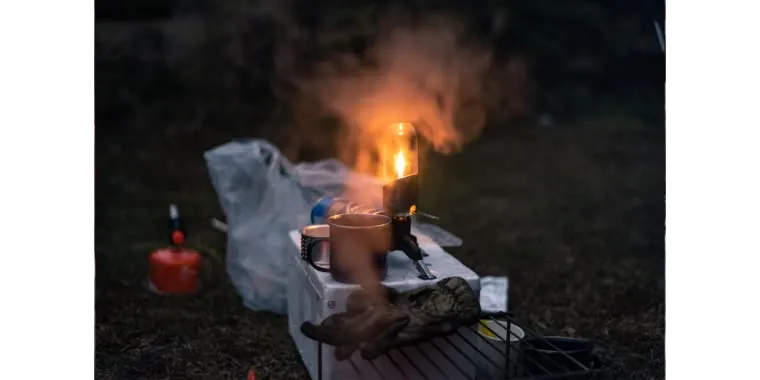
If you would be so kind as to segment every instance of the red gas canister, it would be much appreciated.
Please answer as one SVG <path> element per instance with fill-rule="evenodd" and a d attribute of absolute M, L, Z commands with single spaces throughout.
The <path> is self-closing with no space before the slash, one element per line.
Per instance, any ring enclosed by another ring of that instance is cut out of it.
<path fill-rule="evenodd" d="M 184 247 L 185 239 L 185 232 L 180 222 L 178 208 L 174 205 L 170 205 L 169 238 L 171 246 L 153 251 L 149 256 L 148 268 L 149 286 L 155 292 L 161 294 L 193 294 L 199 289 L 199 274 L 202 262 L 202 257 L 200 253 L 194 250 Z"/>
<path fill-rule="evenodd" d="M 199 274 L 202 260 L 202 256 L 196 251 L 190 249 L 178 247 L 170 247 L 154 250 L 149 257 L 149 278 L 151 289 L 160 294 L 191 294 L 196 292 L 199 287 Z"/>

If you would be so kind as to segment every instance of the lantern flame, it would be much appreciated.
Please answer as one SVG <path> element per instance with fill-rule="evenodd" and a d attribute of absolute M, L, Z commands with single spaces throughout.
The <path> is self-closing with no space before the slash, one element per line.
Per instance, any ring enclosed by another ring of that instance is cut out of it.
<path fill-rule="evenodd" d="M 401 151 L 400 151 L 396 154 L 395 159 L 395 166 L 397 179 L 403 177 L 406 167 L 406 163 L 403 152 Z"/>

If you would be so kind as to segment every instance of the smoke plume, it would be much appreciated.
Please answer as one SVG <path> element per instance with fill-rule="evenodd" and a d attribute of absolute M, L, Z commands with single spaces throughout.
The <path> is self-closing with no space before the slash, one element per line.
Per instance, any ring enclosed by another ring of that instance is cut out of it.
<path fill-rule="evenodd" d="M 330 31 L 326 28 L 306 30 L 297 23 L 284 2 L 265 2 L 263 9 L 277 20 L 281 37 L 276 50 L 276 82 L 290 86 L 288 91 L 278 91 L 282 101 L 292 105 L 293 115 L 299 126 L 296 132 L 308 138 L 319 138 L 318 123 L 329 115 L 339 119 L 339 132 L 330 137 L 339 139 L 334 145 L 340 158 L 359 172 L 376 175 L 379 171 L 378 154 L 391 123 L 405 121 L 413 123 L 426 146 L 440 153 L 453 153 L 480 134 L 486 120 L 486 77 L 492 61 L 490 48 L 468 39 L 466 24 L 449 15 L 433 14 L 417 17 L 395 10 L 364 22 L 357 29 Z M 350 46 L 352 41 L 361 41 L 361 49 Z"/>

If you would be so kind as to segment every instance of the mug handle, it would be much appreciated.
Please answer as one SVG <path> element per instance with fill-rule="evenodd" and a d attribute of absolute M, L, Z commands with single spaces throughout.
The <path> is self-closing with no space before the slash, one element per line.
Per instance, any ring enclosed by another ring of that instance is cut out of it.
<path fill-rule="evenodd" d="M 306 251 L 307 253 L 305 259 L 307 262 L 309 264 L 315 269 L 322 272 L 330 272 L 329 268 L 321 267 L 314 263 L 313 258 L 311 254 L 312 249 L 319 243 L 325 242 L 325 243 L 329 244 L 329 242 L 324 240 L 312 240 L 307 244 Z"/>

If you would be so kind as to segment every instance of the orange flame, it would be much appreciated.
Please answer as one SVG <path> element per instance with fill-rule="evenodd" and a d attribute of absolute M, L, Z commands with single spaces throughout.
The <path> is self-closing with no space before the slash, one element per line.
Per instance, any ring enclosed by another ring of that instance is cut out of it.
<path fill-rule="evenodd" d="M 396 174 L 397 178 L 403 178 L 406 167 L 406 161 L 404 157 L 404 155 L 402 151 L 400 151 L 396 154 L 395 159 L 395 166 Z"/>

